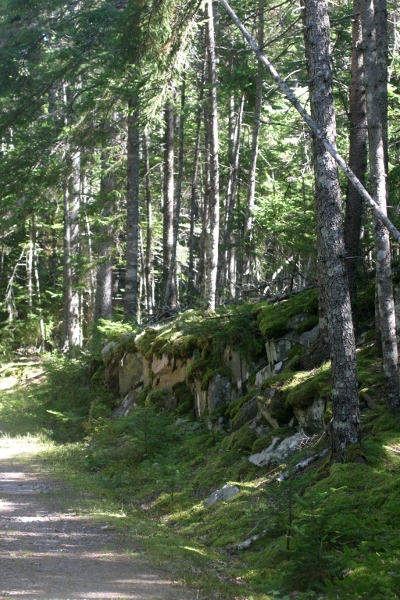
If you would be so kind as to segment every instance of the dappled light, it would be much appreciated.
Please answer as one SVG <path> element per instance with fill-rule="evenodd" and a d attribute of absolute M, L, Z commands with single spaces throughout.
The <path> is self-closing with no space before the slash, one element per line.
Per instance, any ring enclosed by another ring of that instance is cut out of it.
<path fill-rule="evenodd" d="M 139 557 L 143 550 L 119 539 L 114 529 L 103 523 L 95 523 L 63 507 L 68 502 L 70 491 L 63 483 L 50 480 L 37 473 L 34 460 L 36 451 L 43 450 L 43 445 L 35 438 L 12 439 L 3 437 L 0 442 L 0 558 L 1 568 L 0 597 L 19 597 L 25 600 L 84 599 L 98 599 L 151 600 L 155 598 L 175 599 L 189 599 L 193 596 L 169 580 L 164 573 L 151 568 Z M 25 459 L 31 449 L 31 464 Z"/>

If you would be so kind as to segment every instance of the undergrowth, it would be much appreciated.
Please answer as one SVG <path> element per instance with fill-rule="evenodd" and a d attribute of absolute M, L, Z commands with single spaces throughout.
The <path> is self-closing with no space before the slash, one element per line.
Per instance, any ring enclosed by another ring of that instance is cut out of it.
<path fill-rule="evenodd" d="M 284 428 L 259 437 L 240 421 L 241 410 L 254 393 L 220 408 L 219 412 L 238 422 L 238 429 L 230 433 L 209 430 L 207 421 L 196 421 L 191 413 L 164 410 L 161 403 L 144 402 L 127 417 L 111 418 L 115 398 L 98 382 L 90 382 L 88 361 L 53 357 L 42 363 L 46 374 L 35 381 L 0 391 L 0 430 L 10 435 L 41 433 L 55 442 L 44 458 L 54 471 L 68 478 L 81 490 L 90 490 L 108 520 L 136 539 L 156 564 L 163 564 L 184 581 L 202 590 L 203 598 L 220 598 L 266 600 L 400 600 L 400 418 L 386 414 L 381 366 L 371 342 L 358 351 L 358 368 L 362 405 L 362 459 L 358 462 L 330 465 L 329 458 L 321 459 L 302 475 L 294 475 L 291 467 L 307 454 L 304 450 L 285 465 L 275 464 L 268 469 L 256 467 L 247 458 L 269 445 L 273 436 L 289 433 Z M 221 351 L 227 340 L 232 347 L 241 348 L 242 340 L 230 328 L 222 333 L 229 316 L 222 311 L 209 327 L 209 337 L 202 341 L 197 320 L 187 315 L 183 324 L 173 324 L 145 335 L 136 343 L 151 356 L 153 352 L 171 352 L 182 358 L 189 347 L 196 349 L 204 360 Z M 329 397 L 330 377 L 328 363 L 310 372 L 287 371 L 267 381 L 266 386 L 279 386 L 288 404 L 304 405 L 311 396 Z M 233 499 L 206 507 L 203 500 L 227 483 L 237 485 L 240 491 Z M 255 305 L 238 316 L 249 324 L 265 319 L 267 313 Z M 315 302 L 310 292 L 306 313 L 312 313 Z M 281 320 L 293 317 L 292 308 L 284 308 Z M 283 470 L 288 471 L 288 479 L 279 483 L 276 477 Z M 180 406 L 187 402 L 186 391 L 177 387 L 176 392 L 183 395 Z M 117 505 L 125 518 L 110 516 Z M 257 356 L 260 340 L 257 333 L 253 356 Z M 246 550 L 239 548 L 247 540 Z"/>

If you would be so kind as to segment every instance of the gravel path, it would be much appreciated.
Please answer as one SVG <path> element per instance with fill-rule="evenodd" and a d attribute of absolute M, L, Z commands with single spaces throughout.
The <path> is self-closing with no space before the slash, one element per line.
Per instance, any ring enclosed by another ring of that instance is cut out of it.
<path fill-rule="evenodd" d="M 3 443 L 0 447 L 0 600 L 13 597 L 23 600 L 80 600 L 84 599 L 155 600 L 195 600 L 196 593 L 170 581 L 166 573 L 149 566 L 144 559 L 126 554 L 127 550 L 134 551 L 131 540 L 125 539 L 106 525 L 102 526 L 65 509 L 66 501 L 73 492 L 61 483 L 52 481 L 40 472 L 35 465 L 35 459 L 21 462 L 16 454 L 6 449 Z"/>

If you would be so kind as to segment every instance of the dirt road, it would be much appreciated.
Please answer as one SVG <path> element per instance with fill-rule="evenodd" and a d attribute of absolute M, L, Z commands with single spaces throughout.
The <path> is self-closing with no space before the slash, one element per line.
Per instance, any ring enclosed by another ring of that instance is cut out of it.
<path fill-rule="evenodd" d="M 132 555 L 134 540 L 124 538 L 105 524 L 100 525 L 65 509 L 71 490 L 62 483 L 53 481 L 40 473 L 34 459 L 20 461 L 22 449 L 15 443 L 8 445 L 3 441 L 0 445 L 0 600 L 13 597 L 23 600 L 66 600 L 99 599 L 140 600 L 194 600 L 198 594 L 170 581 L 165 573 L 148 565 L 142 557 Z M 135 550 L 140 554 L 138 546 Z"/>

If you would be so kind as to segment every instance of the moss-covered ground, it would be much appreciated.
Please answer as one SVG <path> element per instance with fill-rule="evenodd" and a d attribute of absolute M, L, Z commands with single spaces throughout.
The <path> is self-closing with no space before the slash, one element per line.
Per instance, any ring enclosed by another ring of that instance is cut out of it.
<path fill-rule="evenodd" d="M 29 367 L 13 366 L 3 369 L 13 386 L 0 391 L 0 430 L 7 435 L 41 435 L 52 441 L 42 456 L 51 470 L 90 492 L 87 502 L 98 502 L 101 517 L 139 538 L 149 557 L 157 564 L 162 564 L 187 583 L 202 590 L 200 598 L 221 598 L 263 600 L 398 600 L 400 596 L 400 418 L 386 414 L 381 364 L 375 355 L 373 341 L 368 341 L 358 350 L 358 362 L 363 435 L 361 449 L 354 453 L 354 462 L 330 465 L 329 456 L 316 462 L 307 471 L 279 483 L 276 476 L 297 462 L 302 454 L 295 456 L 290 464 L 259 469 L 248 461 L 249 454 L 268 446 L 273 436 L 288 434 L 288 429 L 277 430 L 259 438 L 244 425 L 231 433 L 210 431 L 203 421 L 195 421 L 191 413 L 167 412 L 154 403 L 146 402 L 126 418 L 111 419 L 114 397 L 97 381 L 90 381 L 88 359 L 70 360 L 54 356 L 41 362 L 44 375 L 25 382 L 24 375 Z M 316 395 L 329 396 L 329 363 L 313 370 L 298 372 L 290 368 L 265 384 L 280 386 L 286 403 L 303 403 Z M 186 319 L 184 326 L 186 342 L 191 348 L 208 347 L 211 356 L 223 339 L 240 346 L 241 338 L 230 329 L 229 336 L 221 323 L 233 321 L 226 311 L 217 322 L 221 339 L 204 341 L 201 335 L 199 319 Z M 295 315 L 293 307 L 246 307 L 245 319 L 261 326 L 268 312 L 282 311 L 281 322 Z M 228 482 L 237 485 L 241 492 L 230 500 L 205 508 L 203 502 L 214 491 Z M 173 340 L 165 333 L 157 346 L 163 352 L 180 346 L 182 326 L 175 323 L 162 329 L 175 334 Z M 222 409 L 234 420 L 245 400 L 240 400 Z M 147 337 L 147 353 L 156 351 L 152 342 L 160 337 L 157 330 Z M 310 305 L 306 311 L 296 296 L 301 312 L 313 314 Z M 240 544 L 248 540 L 248 549 L 240 549 Z M 329 443 L 326 434 L 318 444 Z M 261 345 L 258 331 L 255 344 Z"/>

